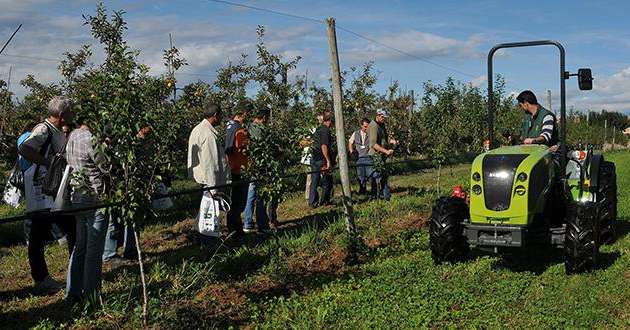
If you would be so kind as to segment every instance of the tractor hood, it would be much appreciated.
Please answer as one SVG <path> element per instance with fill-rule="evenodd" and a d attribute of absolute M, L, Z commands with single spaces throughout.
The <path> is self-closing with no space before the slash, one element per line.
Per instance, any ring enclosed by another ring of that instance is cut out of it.
<path fill-rule="evenodd" d="M 527 224 L 539 203 L 540 197 L 545 192 L 549 185 L 550 154 L 547 146 L 537 145 L 520 145 L 497 148 L 478 156 L 473 163 L 471 177 L 471 221 L 480 222 L 498 221 L 502 223 L 519 224 Z"/>
<path fill-rule="evenodd" d="M 548 147 L 541 145 L 519 145 L 515 146 L 507 146 L 494 149 L 484 154 L 479 156 L 480 157 L 486 155 L 512 155 L 516 154 L 527 155 L 531 155 L 537 158 L 541 158 L 548 153 Z"/>

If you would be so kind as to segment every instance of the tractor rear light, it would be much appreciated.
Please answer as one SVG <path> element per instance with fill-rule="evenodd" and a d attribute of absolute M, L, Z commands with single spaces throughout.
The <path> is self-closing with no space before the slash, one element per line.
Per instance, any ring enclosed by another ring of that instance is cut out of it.
<path fill-rule="evenodd" d="M 517 180 L 521 182 L 525 182 L 526 181 L 528 177 L 526 173 L 522 172 L 518 174 L 517 179 Z"/>
<path fill-rule="evenodd" d="M 480 173 L 476 172 L 474 174 L 473 172 L 472 179 L 477 182 L 481 180 L 481 176 Z"/>
<path fill-rule="evenodd" d="M 474 185 L 472 188 L 473 193 L 477 195 L 481 194 L 482 190 L 481 186 L 479 185 Z"/>
<path fill-rule="evenodd" d="M 515 188 L 515 193 L 520 196 L 521 196 L 525 195 L 526 191 L 526 188 L 523 186 L 520 185 Z"/>

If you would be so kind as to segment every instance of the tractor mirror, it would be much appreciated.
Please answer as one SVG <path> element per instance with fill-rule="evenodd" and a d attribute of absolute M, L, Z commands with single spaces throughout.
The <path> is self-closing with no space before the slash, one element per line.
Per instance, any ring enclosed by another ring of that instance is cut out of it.
<path fill-rule="evenodd" d="M 578 69 L 578 81 L 579 89 L 582 90 L 592 90 L 592 73 L 590 68 L 580 68 L 582 69 Z"/>

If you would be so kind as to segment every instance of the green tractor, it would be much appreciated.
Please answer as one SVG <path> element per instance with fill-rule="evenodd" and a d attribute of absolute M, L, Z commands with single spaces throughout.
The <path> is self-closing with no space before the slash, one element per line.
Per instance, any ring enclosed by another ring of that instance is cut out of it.
<path fill-rule="evenodd" d="M 594 270 L 600 245 L 614 240 L 617 202 L 616 172 L 614 163 L 605 160 L 603 155 L 594 153 L 591 146 L 568 149 L 566 144 L 565 91 L 565 81 L 571 76 L 578 76 L 580 90 L 592 90 L 592 78 L 590 69 L 580 69 L 576 75 L 565 71 L 565 53 L 562 45 L 554 41 L 535 41 L 528 42 L 499 44 L 493 47 L 488 54 L 488 121 L 491 150 L 476 157 L 472 164 L 470 179 L 470 193 L 466 197 L 455 193 L 450 197 L 439 198 L 434 204 L 430 220 L 430 249 L 435 263 L 460 261 L 466 258 L 471 246 L 501 252 L 516 248 L 526 248 L 534 244 L 547 243 L 564 249 L 566 274 L 571 274 Z M 561 103 L 560 110 L 559 147 L 556 152 L 543 145 L 522 145 L 493 148 L 494 144 L 493 127 L 494 116 L 492 58 L 496 51 L 503 48 L 525 47 L 542 45 L 556 46 L 560 52 Z"/>

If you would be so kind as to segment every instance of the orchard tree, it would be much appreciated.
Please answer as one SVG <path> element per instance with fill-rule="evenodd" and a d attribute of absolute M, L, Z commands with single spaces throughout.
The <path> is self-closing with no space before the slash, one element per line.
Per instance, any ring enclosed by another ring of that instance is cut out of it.
<path fill-rule="evenodd" d="M 182 148 L 173 142 L 182 143 L 176 138 L 181 130 L 180 111 L 168 100 L 174 83 L 174 72 L 185 63 L 180 57 L 176 48 L 165 50 L 164 59 L 171 69 L 165 76 L 150 77 L 148 67 L 138 62 L 139 51 L 131 49 L 125 39 L 126 23 L 122 11 L 113 12 L 110 17 L 103 4 L 99 4 L 94 15 L 84 16 L 86 25 L 90 27 L 92 36 L 102 45 L 106 59 L 98 65 L 90 63 L 91 49 L 87 45 L 74 53 L 67 53 L 59 68 L 64 79 L 61 85 L 64 91 L 80 105 L 76 115 L 88 126 L 95 137 L 98 152 L 104 154 L 111 164 L 109 184 L 111 188 L 105 199 L 114 204 L 112 212 L 118 216 L 113 220 L 133 226 L 137 243 L 139 227 L 151 213 L 151 201 L 156 185 L 164 179 L 162 175 L 173 171 L 176 161 L 182 158 L 175 153 Z M 143 320 L 147 319 L 147 292 L 140 245 L 137 245 L 143 291 Z"/>

